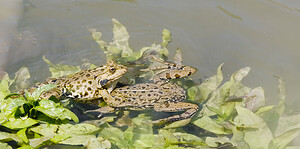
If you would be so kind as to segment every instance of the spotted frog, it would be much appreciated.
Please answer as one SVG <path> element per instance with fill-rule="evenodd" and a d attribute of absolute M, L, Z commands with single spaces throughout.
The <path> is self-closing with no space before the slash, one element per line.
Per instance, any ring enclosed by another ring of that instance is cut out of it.
<path fill-rule="evenodd" d="M 167 122 L 172 122 L 180 120 L 189 118 L 193 116 L 199 108 L 197 104 L 182 102 L 186 99 L 185 90 L 178 85 L 165 80 L 170 79 L 179 78 L 183 77 L 188 76 L 196 72 L 196 69 L 190 66 L 185 66 L 174 63 L 164 62 L 156 58 L 155 60 L 165 65 L 158 68 L 151 68 L 148 70 L 160 70 L 154 78 L 154 83 L 142 83 L 124 87 L 116 88 L 111 92 L 110 96 L 108 95 L 102 96 L 109 99 L 104 99 L 107 103 L 109 105 L 96 110 L 91 110 L 103 113 L 109 113 L 113 112 L 118 109 L 133 110 L 142 110 L 152 108 L 156 111 L 175 112 L 181 111 L 185 111 L 184 113 L 161 119 L 153 121 L 152 123 L 159 124 Z"/>
<path fill-rule="evenodd" d="M 124 75 L 127 70 L 125 66 L 117 64 L 113 61 L 109 61 L 106 65 L 100 66 L 94 69 L 86 70 L 81 71 L 71 75 L 58 78 L 53 78 L 49 79 L 45 82 L 36 86 L 29 90 L 29 92 L 42 85 L 47 84 L 54 84 L 58 86 L 47 92 L 41 93 L 43 94 L 39 97 L 46 100 L 52 96 L 58 97 L 56 98 L 65 97 L 74 98 L 82 100 L 92 100 L 96 99 L 101 98 L 103 94 L 106 95 L 112 91 L 115 87 L 117 83 L 119 78 Z M 108 93 L 102 93 L 106 91 Z"/>

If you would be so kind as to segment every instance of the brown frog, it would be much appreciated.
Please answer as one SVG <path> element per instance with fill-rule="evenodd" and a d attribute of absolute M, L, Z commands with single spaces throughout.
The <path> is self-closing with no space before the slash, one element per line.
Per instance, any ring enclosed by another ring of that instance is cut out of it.
<path fill-rule="evenodd" d="M 154 76 L 154 83 L 142 83 L 124 87 L 116 88 L 111 92 L 111 96 L 107 95 L 102 95 L 108 106 L 86 112 L 94 112 L 109 113 L 113 112 L 118 109 L 133 110 L 142 110 L 152 108 L 156 111 L 172 112 L 185 111 L 185 112 L 179 115 L 175 115 L 170 117 L 156 120 L 151 123 L 159 123 L 171 122 L 189 118 L 193 116 L 199 108 L 197 104 L 182 102 L 186 99 L 185 90 L 176 84 L 165 81 L 168 79 L 173 79 L 188 76 L 196 72 L 196 69 L 190 66 L 185 66 L 181 65 L 181 61 L 176 63 L 165 62 L 156 58 L 153 59 L 164 65 L 159 67 L 146 69 L 142 71 L 157 70 L 161 70 Z"/>
<path fill-rule="evenodd" d="M 30 93 L 37 88 L 42 85 L 49 84 L 54 84 L 58 86 L 47 92 L 42 93 L 40 98 L 47 99 L 53 96 L 59 98 L 63 96 L 64 97 L 74 98 L 82 100 L 91 100 L 98 99 L 102 97 L 103 92 L 108 92 L 103 94 L 106 95 L 112 91 L 116 85 L 119 79 L 124 75 L 127 70 L 125 66 L 117 64 L 113 61 L 109 61 L 106 65 L 100 66 L 94 69 L 87 70 L 83 70 L 79 72 L 66 76 L 58 78 L 53 78 L 49 79 L 45 82 L 36 86 L 29 90 Z"/>

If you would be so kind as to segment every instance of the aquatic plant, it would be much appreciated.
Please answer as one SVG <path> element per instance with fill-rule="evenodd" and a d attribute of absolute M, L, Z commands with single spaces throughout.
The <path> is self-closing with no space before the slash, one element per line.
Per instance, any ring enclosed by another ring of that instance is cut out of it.
<path fill-rule="evenodd" d="M 78 123 L 79 121 L 75 114 L 63 106 L 57 99 L 53 98 L 46 100 L 39 100 L 40 94 L 54 87 L 53 85 L 42 86 L 32 93 L 25 91 L 25 95 L 19 95 L 15 93 L 11 93 L 10 88 L 21 87 L 26 88 L 26 81 L 30 76 L 27 68 L 21 68 L 14 79 L 10 79 L 7 73 L 0 83 L 0 148 L 10 148 L 14 147 L 25 148 L 38 148 L 44 145 L 62 144 L 69 145 L 81 145 L 87 148 L 173 148 L 212 148 L 267 149 L 300 148 L 296 147 L 288 146 L 293 139 L 298 136 L 300 129 L 300 115 L 289 115 L 285 113 L 285 102 L 286 98 L 284 81 L 281 77 L 277 76 L 279 83 L 278 87 L 280 102 L 276 105 L 266 105 L 266 99 L 264 95 L 264 91 L 262 87 L 251 88 L 246 86 L 241 83 L 242 79 L 249 73 L 250 69 L 249 67 L 242 68 L 232 74 L 229 81 L 223 81 L 222 67 L 222 63 L 217 69 L 216 75 L 204 80 L 200 85 L 190 80 L 180 80 L 177 82 L 187 89 L 187 101 L 197 103 L 202 109 L 192 118 L 175 122 L 161 126 L 154 126 L 150 123 L 144 123 L 151 120 L 151 116 L 146 112 L 142 112 L 136 116 L 132 117 L 128 111 L 123 112 L 121 116 L 112 116 L 106 117 L 96 120 Z M 171 34 L 167 29 L 163 30 L 162 44 L 153 44 L 138 51 L 134 51 L 128 44 L 129 36 L 125 27 L 113 18 L 114 29 L 113 27 L 114 38 L 112 42 L 107 43 L 101 39 L 102 34 L 94 29 L 90 29 L 93 38 L 104 52 L 108 60 L 112 59 L 121 63 L 126 64 L 137 61 L 147 54 L 144 53 L 150 50 L 155 51 L 160 58 L 168 58 L 168 44 L 171 40 Z M 80 71 L 80 67 L 76 66 L 62 65 L 57 65 L 52 63 L 44 57 L 45 62 L 49 63 L 49 69 L 53 77 L 58 77 Z M 91 68 L 96 67 L 92 63 Z"/>

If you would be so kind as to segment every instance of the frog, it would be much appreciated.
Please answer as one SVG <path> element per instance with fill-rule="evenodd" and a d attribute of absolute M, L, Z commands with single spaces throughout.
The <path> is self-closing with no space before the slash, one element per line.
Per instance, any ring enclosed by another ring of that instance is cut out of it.
<path fill-rule="evenodd" d="M 95 69 L 82 70 L 76 73 L 67 76 L 63 76 L 58 78 L 51 78 L 47 79 L 44 83 L 39 84 L 28 90 L 31 92 L 37 88 L 43 85 L 48 84 L 52 84 L 56 85 L 56 87 L 48 91 L 41 94 L 40 99 L 48 99 L 52 96 L 59 98 L 74 98 L 79 100 L 86 101 L 97 99 L 102 97 L 104 91 L 108 93 L 103 95 L 108 95 L 115 87 L 118 81 L 127 71 L 128 68 L 113 61 L 108 61 L 107 64 L 94 68 Z"/>
<path fill-rule="evenodd" d="M 182 65 L 181 61 L 175 63 L 169 62 L 165 62 L 159 59 L 154 57 L 154 60 L 158 62 L 163 64 L 163 66 L 155 67 L 143 70 L 143 71 L 156 70 L 161 70 L 155 75 L 152 83 L 142 83 L 115 88 L 110 94 L 110 96 L 108 95 L 103 96 L 104 100 L 108 106 L 102 107 L 98 109 L 94 110 L 89 110 L 85 112 L 100 112 L 100 116 L 105 113 L 112 113 L 118 110 L 138 110 L 153 109 L 159 112 L 173 112 L 186 111 L 182 113 L 182 114 L 156 120 L 150 122 L 154 124 L 159 124 L 168 123 L 176 121 L 190 118 L 195 115 L 198 110 L 199 106 L 193 103 L 185 102 L 184 101 L 186 98 L 186 93 L 184 89 L 175 83 L 168 81 L 169 79 L 173 79 L 185 77 L 195 73 L 198 70 L 190 66 Z"/>
<path fill-rule="evenodd" d="M 185 65 L 182 64 L 182 55 L 180 50 L 178 49 L 173 59 L 174 59 L 174 62 L 167 62 L 160 59 L 154 56 L 152 56 L 152 59 L 160 64 L 159 66 L 147 68 L 145 69 L 141 69 L 141 71 L 154 71 L 156 72 L 153 78 L 154 83 L 163 80 L 167 80 L 181 78 L 192 75 L 193 74 L 197 71 L 197 69 L 191 66 Z"/>

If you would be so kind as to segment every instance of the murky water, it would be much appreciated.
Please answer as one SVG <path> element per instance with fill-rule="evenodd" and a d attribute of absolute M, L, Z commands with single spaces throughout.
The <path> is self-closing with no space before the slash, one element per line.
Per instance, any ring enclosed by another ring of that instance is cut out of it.
<path fill-rule="evenodd" d="M 249 66 L 253 69 L 243 82 L 251 87 L 262 86 L 265 90 L 269 103 L 277 103 L 277 79 L 271 75 L 279 75 L 286 79 L 288 104 L 295 109 L 300 105 L 299 90 L 300 78 L 300 1 L 285 0 L 249 0 L 245 1 L 233 0 L 222 1 L 212 0 L 191 0 L 187 1 L 173 0 L 160 1 L 156 0 L 149 1 L 133 0 L 43 0 L 28 0 L 23 3 L 23 13 L 19 20 L 15 39 L 10 45 L 6 56 L 1 58 L 1 66 L 3 70 L 12 74 L 22 66 L 28 66 L 32 77 L 41 81 L 49 75 L 47 64 L 42 59 L 42 54 L 55 63 L 78 65 L 82 63 L 82 59 L 87 58 L 93 63 L 102 65 L 106 61 L 104 55 L 92 38 L 87 28 L 92 27 L 96 28 L 103 33 L 104 40 L 110 41 L 112 37 L 112 26 L 111 19 L 115 18 L 125 25 L 130 35 L 130 46 L 137 50 L 144 46 L 148 46 L 155 42 L 159 43 L 161 39 L 161 32 L 163 28 L 169 29 L 173 35 L 173 40 L 168 49 L 174 52 L 176 48 L 181 48 L 183 52 L 183 59 L 185 64 L 197 67 L 199 71 L 193 78 L 205 77 L 214 75 L 219 64 L 224 63 L 223 74 L 228 75 L 245 66 Z"/>

